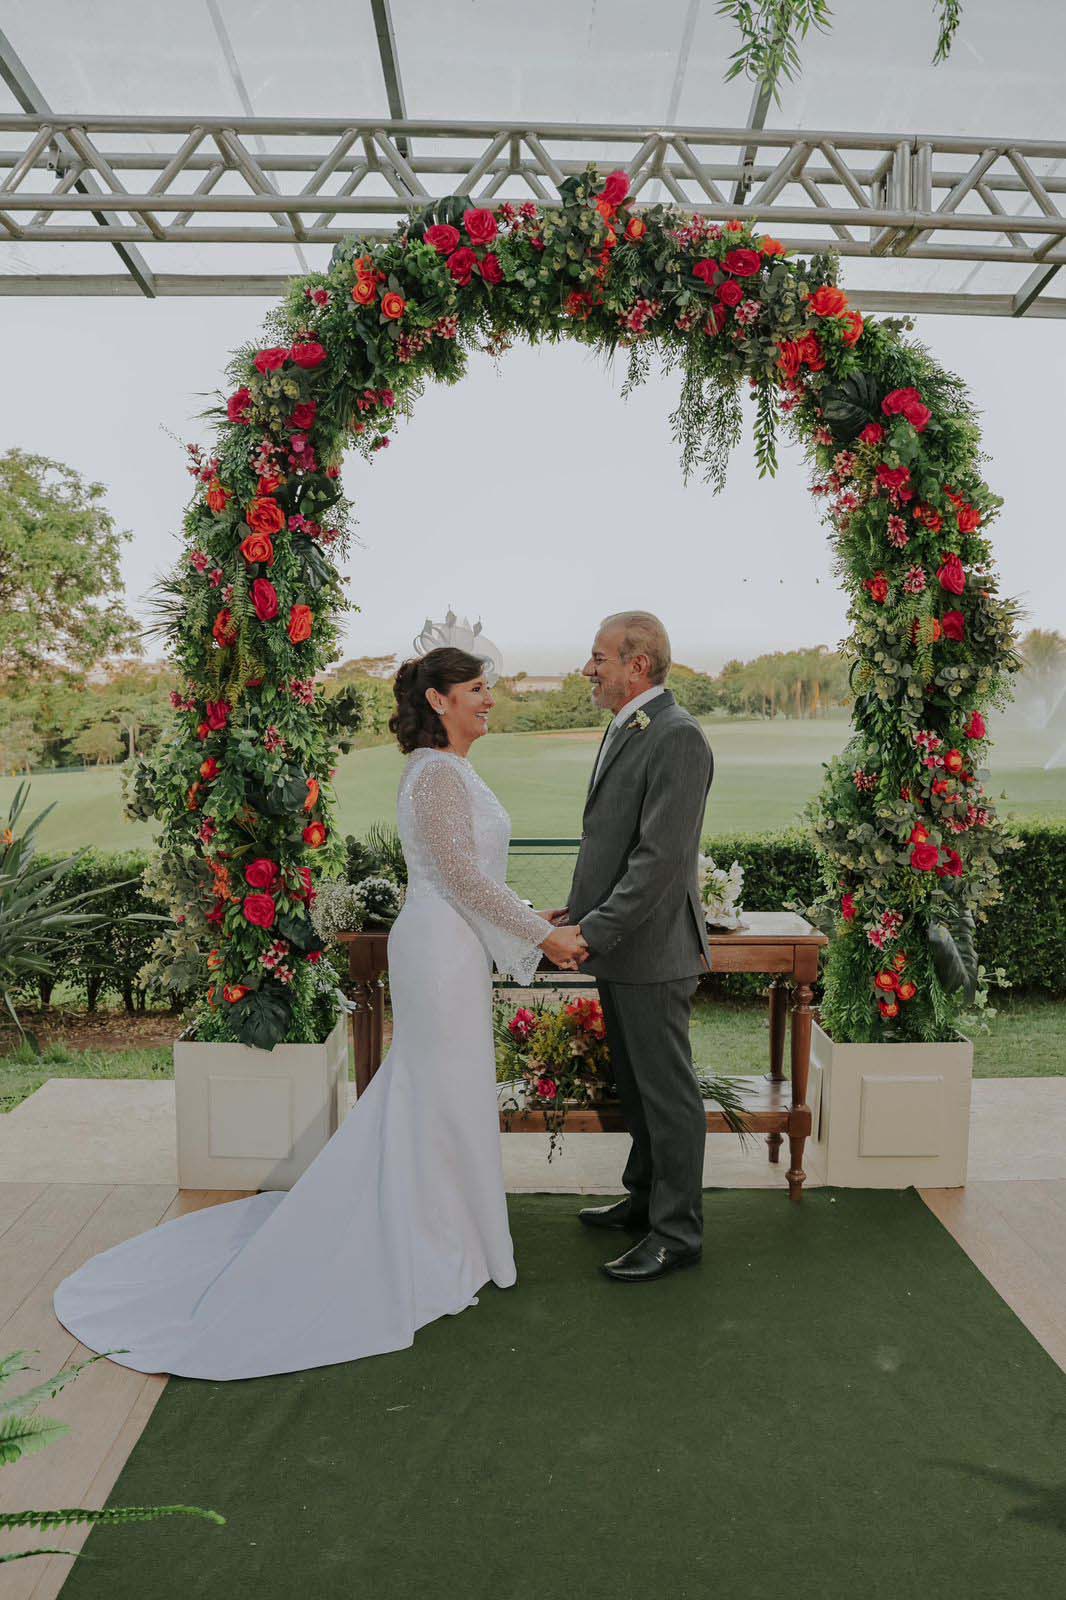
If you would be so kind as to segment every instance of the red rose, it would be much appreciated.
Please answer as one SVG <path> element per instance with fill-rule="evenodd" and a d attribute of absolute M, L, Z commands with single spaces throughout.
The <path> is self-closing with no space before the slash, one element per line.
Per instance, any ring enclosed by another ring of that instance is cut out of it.
<path fill-rule="evenodd" d="M 286 349 L 279 347 L 273 347 L 259 351 L 254 359 L 254 365 L 257 371 L 264 375 L 282 368 L 291 353 Z"/>
<path fill-rule="evenodd" d="M 943 757 L 944 769 L 954 774 L 962 773 L 965 763 L 961 751 L 951 748 Z"/>
<path fill-rule="evenodd" d="M 303 840 L 310 848 L 318 848 L 325 842 L 327 835 L 327 830 L 321 822 L 315 821 L 304 828 L 302 835 Z"/>
<path fill-rule="evenodd" d="M 856 914 L 856 906 L 854 897 L 850 892 L 844 894 L 841 899 L 841 913 L 844 919 L 849 922 L 854 921 Z"/>
<path fill-rule="evenodd" d="M 453 252 L 448 259 L 447 268 L 454 281 L 460 286 L 466 286 L 470 283 L 473 273 L 477 266 L 477 257 L 472 249 L 465 247 L 461 247 Z"/>
<path fill-rule="evenodd" d="M 245 519 L 248 525 L 254 532 L 272 536 L 282 531 L 286 524 L 285 514 L 275 499 L 265 495 L 258 495 L 250 502 L 245 513 Z"/>
<path fill-rule="evenodd" d="M 932 871 L 937 867 L 939 853 L 938 847 L 931 843 L 920 843 L 913 847 L 910 858 L 910 862 L 913 868 L 920 871 Z"/>
<path fill-rule="evenodd" d="M 268 565 L 273 565 L 275 560 L 275 552 L 270 536 L 263 534 L 253 533 L 248 535 L 240 546 L 240 553 L 249 565 L 264 563 Z"/>
<path fill-rule="evenodd" d="M 587 319 L 592 309 L 592 297 L 590 293 L 585 291 L 573 291 L 568 295 L 564 305 L 564 312 L 568 315 Z"/>
<path fill-rule="evenodd" d="M 822 318 L 843 316 L 848 309 L 847 297 L 844 292 L 835 286 L 826 285 L 819 288 L 808 300 L 808 307 L 813 314 Z"/>
<path fill-rule="evenodd" d="M 227 415 L 231 422 L 242 425 L 249 425 L 251 420 L 250 414 L 252 403 L 252 396 L 250 390 L 246 387 L 242 387 L 229 397 L 227 404 Z"/>
<path fill-rule="evenodd" d="M 226 488 L 216 476 L 209 483 L 206 495 L 206 502 L 208 507 L 212 512 L 217 514 L 223 512 L 233 492 Z"/>
<path fill-rule="evenodd" d="M 293 363 L 306 370 L 315 369 L 327 360 L 327 353 L 324 347 L 317 341 L 293 344 L 289 353 Z"/>
<path fill-rule="evenodd" d="M 217 760 L 213 757 L 206 759 L 201 765 L 199 769 L 201 778 L 206 782 L 212 782 L 217 779 L 220 769 Z"/>
<path fill-rule="evenodd" d="M 276 910 L 274 899 L 270 894 L 260 893 L 246 896 L 243 903 L 244 916 L 251 925 L 266 929 L 274 925 Z"/>
<path fill-rule="evenodd" d="M 909 485 L 910 471 L 908 467 L 904 466 L 893 468 L 882 462 L 877 468 L 877 478 L 887 488 L 891 490 L 903 490 Z"/>
<path fill-rule="evenodd" d="M 930 835 L 924 824 L 916 824 L 909 837 L 909 841 L 913 844 L 924 843 L 928 841 Z"/>
<path fill-rule="evenodd" d="M 308 432 L 314 425 L 317 413 L 317 404 L 314 400 L 298 404 L 289 419 L 288 427 L 300 432 Z"/>
<path fill-rule="evenodd" d="M 799 342 L 801 360 L 813 371 L 818 371 L 824 369 L 826 362 L 817 335 L 812 332 L 807 332 Z"/>
<path fill-rule="evenodd" d="M 863 443 L 870 445 L 879 445 L 884 439 L 885 431 L 882 425 L 875 423 L 869 423 L 859 433 L 859 440 Z"/>
<path fill-rule="evenodd" d="M 937 576 L 942 588 L 956 595 L 961 595 L 965 592 L 966 584 L 966 573 L 957 554 L 951 553 L 945 557 L 942 566 L 938 569 Z"/>
<path fill-rule="evenodd" d="M 398 292 L 390 291 L 383 296 L 381 303 L 381 313 L 386 320 L 397 321 L 403 317 L 406 307 L 406 301 Z"/>
<path fill-rule="evenodd" d="M 889 590 L 889 583 L 883 571 L 878 571 L 873 578 L 865 580 L 863 585 L 867 590 L 875 603 L 884 604 L 888 598 Z"/>
<path fill-rule="evenodd" d="M 220 647 L 226 648 L 234 644 L 238 636 L 238 628 L 233 620 L 231 611 L 227 607 L 218 613 L 212 630 L 213 636 Z"/>
<path fill-rule="evenodd" d="M 729 252 L 724 258 L 722 264 L 724 270 L 738 277 L 749 277 L 757 274 L 761 269 L 762 259 L 758 251 L 745 248 L 739 248 Z"/>
<path fill-rule="evenodd" d="M 277 882 L 279 875 L 279 868 L 276 863 L 266 858 L 259 858 L 250 863 L 245 871 L 246 880 L 251 887 L 258 890 L 271 890 Z"/>
<path fill-rule="evenodd" d="M 259 578 L 253 583 L 251 592 L 253 603 L 258 619 L 262 622 L 268 622 L 274 620 L 278 614 L 278 602 L 277 593 L 272 583 L 264 578 Z"/>
<path fill-rule="evenodd" d="M 205 708 L 207 725 L 211 731 L 221 731 L 226 727 L 230 713 L 230 705 L 226 700 L 214 701 L 208 701 Z"/>
<path fill-rule="evenodd" d="M 961 857 L 955 850 L 945 847 L 945 861 L 936 868 L 939 877 L 962 877 L 964 868 Z"/>
<path fill-rule="evenodd" d="M 469 238 L 474 245 L 484 246 L 489 244 L 497 237 L 498 229 L 495 215 L 489 209 L 469 209 L 463 213 L 463 225 Z"/>
<path fill-rule="evenodd" d="M 980 511 L 972 505 L 966 504 L 957 509 L 957 524 L 960 532 L 969 534 L 976 531 L 980 525 L 982 520 Z"/>
<path fill-rule="evenodd" d="M 864 320 L 861 313 L 857 310 L 848 310 L 843 319 L 846 325 L 846 329 L 843 333 L 843 342 L 845 346 L 852 347 L 859 341 L 864 330 Z"/>
<path fill-rule="evenodd" d="M 293 644 L 298 644 L 310 638 L 313 630 L 313 614 L 310 608 L 304 604 L 296 604 L 291 607 L 288 631 L 288 637 Z"/>
<path fill-rule="evenodd" d="M 964 729 L 965 737 L 975 740 L 982 739 L 986 736 L 987 726 L 983 715 L 978 711 L 974 709 Z"/>
<path fill-rule="evenodd" d="M 874 979 L 874 987 L 887 993 L 895 993 L 898 987 L 898 978 L 895 972 L 888 969 L 883 969 L 877 973 Z"/>
<path fill-rule="evenodd" d="M 719 284 L 717 290 L 718 299 L 723 305 L 734 307 L 739 304 L 744 297 L 744 293 L 739 283 L 731 279 L 728 279 Z"/>
<path fill-rule="evenodd" d="M 790 379 L 796 377 L 802 364 L 802 355 L 799 342 L 790 340 L 781 341 L 778 347 L 779 351 L 778 365 L 783 374 Z"/>
<path fill-rule="evenodd" d="M 230 1003 L 236 1003 L 249 993 L 250 989 L 246 986 L 238 984 L 233 986 L 228 984 L 223 987 L 223 996 L 226 1001 Z"/>
<path fill-rule="evenodd" d="M 960 643 L 965 638 L 965 618 L 962 612 L 956 610 L 944 613 L 941 620 L 944 635 L 949 639 Z"/>
<path fill-rule="evenodd" d="M 461 236 L 458 229 L 448 224 L 436 224 L 426 229 L 423 240 L 442 256 L 449 256 L 459 244 Z"/>
<path fill-rule="evenodd" d="M 647 224 L 641 217 L 633 217 L 628 221 L 625 231 L 626 237 L 632 242 L 640 242 L 645 236 L 647 232 Z"/>
<path fill-rule="evenodd" d="M 557 1096 L 557 1083 L 549 1077 L 543 1076 L 535 1081 L 534 1089 L 536 1096 L 541 1099 L 554 1100 Z"/>
<path fill-rule="evenodd" d="M 887 416 L 893 416 L 905 413 L 908 406 L 915 402 L 921 403 L 920 392 L 913 388 L 901 388 L 889 392 L 882 401 L 882 411 Z"/>
<path fill-rule="evenodd" d="M 710 287 L 714 285 L 722 275 L 720 268 L 714 260 L 708 258 L 695 262 L 692 268 L 692 275 Z"/>
<path fill-rule="evenodd" d="M 936 509 L 925 503 L 921 502 L 914 507 L 913 513 L 915 521 L 926 528 L 931 532 L 937 532 L 941 531 L 943 524 L 941 515 Z"/>
<path fill-rule="evenodd" d="M 483 281 L 491 285 L 498 285 L 503 281 L 504 275 L 502 265 L 499 259 L 495 254 L 489 253 L 482 258 L 480 265 L 480 270 Z"/>
<path fill-rule="evenodd" d="M 211 730 L 207 722 L 202 720 L 197 727 L 197 737 L 200 741 L 204 741 L 209 737 Z"/>
<path fill-rule="evenodd" d="M 622 203 L 628 196 L 630 187 L 630 179 L 628 173 L 620 169 L 613 172 L 608 176 L 598 197 L 611 206 L 616 206 Z"/>

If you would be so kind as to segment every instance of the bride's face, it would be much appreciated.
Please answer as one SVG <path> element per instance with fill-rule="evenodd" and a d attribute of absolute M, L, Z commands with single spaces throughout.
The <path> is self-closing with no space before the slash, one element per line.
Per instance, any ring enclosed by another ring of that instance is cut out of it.
<path fill-rule="evenodd" d="M 484 676 L 453 686 L 446 696 L 434 695 L 434 701 L 443 718 L 451 743 L 467 745 L 488 732 L 489 713 L 495 702 Z"/>

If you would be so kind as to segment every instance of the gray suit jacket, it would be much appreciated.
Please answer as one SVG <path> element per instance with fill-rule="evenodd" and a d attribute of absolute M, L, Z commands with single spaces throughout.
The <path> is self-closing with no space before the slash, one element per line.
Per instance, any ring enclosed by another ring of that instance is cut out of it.
<path fill-rule="evenodd" d="M 612 741 L 595 782 L 590 783 L 583 819 L 583 832 L 568 903 L 569 920 L 580 925 L 591 953 L 583 968 L 606 980 L 621 983 L 659 983 L 690 977 L 711 966 L 698 883 L 698 855 L 707 795 L 713 775 L 713 755 L 699 725 L 668 690 L 645 705 L 646 729 L 631 719 Z"/>

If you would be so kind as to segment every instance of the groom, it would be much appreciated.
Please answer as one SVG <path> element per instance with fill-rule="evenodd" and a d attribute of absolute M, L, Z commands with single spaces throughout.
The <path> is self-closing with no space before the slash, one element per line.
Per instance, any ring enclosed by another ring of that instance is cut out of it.
<path fill-rule="evenodd" d="M 566 911 L 552 912 L 552 920 L 577 924 L 590 952 L 583 966 L 597 977 L 620 1106 L 633 1143 L 622 1179 L 628 1197 L 618 1203 L 580 1211 L 580 1220 L 589 1227 L 635 1231 L 640 1241 L 602 1268 L 612 1280 L 643 1282 L 702 1259 L 702 1180 L 706 1125 L 704 1107 L 692 1061 L 688 1027 L 698 974 L 711 965 L 697 878 L 700 836 L 713 767 L 712 753 L 698 724 L 664 686 L 671 662 L 670 642 L 662 623 L 648 612 L 628 611 L 610 616 L 601 624 L 583 673 L 591 681 L 594 704 L 615 714 L 598 751 L 583 816 L 583 832 Z"/>

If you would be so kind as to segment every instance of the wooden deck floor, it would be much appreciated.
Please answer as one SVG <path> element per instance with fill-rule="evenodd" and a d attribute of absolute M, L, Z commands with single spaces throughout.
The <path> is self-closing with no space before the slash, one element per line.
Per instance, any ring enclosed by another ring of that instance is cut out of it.
<path fill-rule="evenodd" d="M 62 1279 L 90 1256 L 167 1218 L 239 1196 L 226 1192 L 179 1191 L 168 1185 L 61 1183 L 0 1183 L 0 1354 L 24 1348 L 37 1371 L 19 1374 L 10 1388 L 13 1394 L 90 1355 L 55 1319 L 51 1304 L 53 1291 Z M 1059 1366 L 1066 1370 L 1066 1179 L 1019 1179 L 973 1183 L 964 1190 L 922 1190 L 924 1200 Z M 47 1415 L 71 1424 L 71 1434 L 0 1473 L 0 1510 L 63 1506 L 102 1507 L 166 1383 L 162 1375 L 143 1375 L 103 1360 L 93 1365 L 44 1409 Z M 0 1567 L 0 1600 L 55 1600 L 71 1566 L 70 1558 L 55 1556 Z M 72 1526 L 50 1541 L 73 1550 L 80 1548 L 87 1532 Z M 40 1540 L 28 1532 L 17 1546 L 13 1536 L 6 1548 L 28 1548 Z"/>

